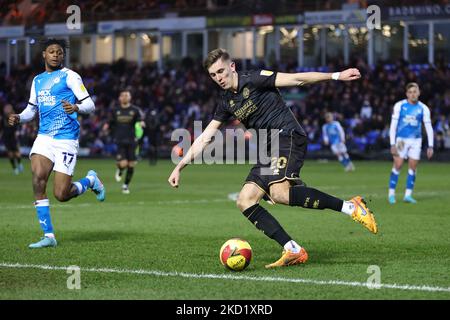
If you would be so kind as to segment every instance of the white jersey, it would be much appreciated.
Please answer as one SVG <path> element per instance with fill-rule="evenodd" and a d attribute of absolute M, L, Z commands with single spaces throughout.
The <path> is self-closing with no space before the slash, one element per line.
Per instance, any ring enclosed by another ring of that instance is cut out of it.
<path fill-rule="evenodd" d="M 342 127 L 338 121 L 332 121 L 332 122 L 324 124 L 322 128 L 322 132 L 323 138 L 325 142 L 330 144 L 331 145 L 339 144 L 345 142 L 345 135 L 344 131 Z"/>
<path fill-rule="evenodd" d="M 427 133 L 429 147 L 433 147 L 433 130 L 431 124 L 430 110 L 425 104 L 419 101 L 418 103 L 414 104 L 409 103 L 406 98 L 396 103 L 394 107 L 391 121 L 390 134 L 390 144 L 395 145 L 397 138 L 406 139 L 422 139 L 422 122 L 424 123 Z"/>

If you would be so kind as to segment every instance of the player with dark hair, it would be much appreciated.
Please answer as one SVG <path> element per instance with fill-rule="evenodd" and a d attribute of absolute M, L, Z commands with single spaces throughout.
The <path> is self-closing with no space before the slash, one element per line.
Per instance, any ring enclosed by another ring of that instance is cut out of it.
<path fill-rule="evenodd" d="M 17 175 L 23 171 L 23 165 L 21 162 L 21 157 L 19 145 L 16 135 L 17 128 L 8 124 L 8 117 L 15 112 L 11 104 L 5 104 L 3 111 L 3 117 L 1 123 L 0 123 L 2 131 L 3 132 L 2 137 L 6 151 L 14 172 Z"/>
<path fill-rule="evenodd" d="M 135 131 L 135 125 L 137 124 L 143 127 L 145 126 L 141 110 L 136 106 L 131 103 L 131 94 L 129 90 L 121 90 L 119 96 L 119 106 L 114 109 L 113 119 L 110 124 L 110 127 L 114 133 L 114 139 L 117 146 L 117 153 L 116 157 L 117 163 L 117 168 L 115 178 L 117 182 L 121 182 L 123 171 L 127 169 L 124 183 L 122 187 L 122 193 L 126 194 L 130 193 L 129 187 L 137 161 L 136 151 L 138 146 L 138 142 Z"/>
<path fill-rule="evenodd" d="M 45 63 L 45 71 L 33 78 L 28 105 L 22 113 L 10 115 L 8 121 L 11 126 L 30 121 L 38 114 L 40 119 L 38 135 L 30 152 L 33 188 L 35 200 L 35 206 L 40 225 L 44 233 L 44 237 L 36 243 L 31 244 L 29 248 L 55 247 L 57 244 L 51 220 L 49 202 L 46 189 L 50 174 L 54 170 L 54 196 L 58 201 L 65 202 L 84 193 L 89 188 L 95 193 L 98 200 L 102 202 L 105 198 L 105 188 L 94 170 L 89 170 L 85 177 L 76 182 L 71 182 L 77 160 L 80 126 L 77 120 L 78 113 L 93 113 L 95 106 L 80 77 L 77 73 L 63 66 L 66 47 L 65 40 L 48 39 L 44 44 L 42 55 Z"/>
<path fill-rule="evenodd" d="M 334 73 L 309 72 L 305 73 L 281 73 L 265 70 L 238 72 L 228 53 L 222 49 L 216 49 L 209 53 L 204 65 L 210 76 L 222 89 L 221 98 L 215 112 L 213 119 L 172 172 L 168 180 L 171 186 L 178 188 L 181 170 L 189 164 L 211 141 L 214 134 L 221 125 L 233 117 L 239 119 L 246 128 L 273 130 L 277 130 L 279 145 L 277 158 L 274 154 L 269 155 L 272 161 L 267 164 L 258 159 L 258 163 L 252 168 L 237 199 L 237 206 L 247 219 L 266 235 L 279 243 L 284 249 L 280 259 L 265 268 L 270 268 L 305 263 L 308 258 L 307 251 L 291 238 L 278 222 L 266 209 L 259 205 L 261 199 L 266 198 L 275 203 L 314 209 L 329 209 L 346 214 L 362 224 L 373 233 L 377 233 L 377 226 L 373 215 L 360 196 L 355 197 L 347 202 L 313 188 L 307 186 L 300 180 L 299 173 L 305 158 L 307 139 L 305 132 L 283 100 L 277 88 L 282 87 L 306 85 L 328 80 L 352 81 L 361 78 L 360 72 L 353 68 Z M 270 139 L 265 146 L 270 150 Z"/>

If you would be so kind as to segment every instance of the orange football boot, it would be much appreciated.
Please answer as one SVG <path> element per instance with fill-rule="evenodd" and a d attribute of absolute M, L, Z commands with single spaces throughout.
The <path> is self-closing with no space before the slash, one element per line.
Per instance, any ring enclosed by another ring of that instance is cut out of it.
<path fill-rule="evenodd" d="M 378 230 L 374 215 L 371 211 L 367 206 L 365 200 L 360 196 L 356 196 L 350 200 L 355 206 L 355 208 L 351 216 L 353 220 L 354 220 L 362 224 L 370 231 L 375 234 L 379 231 Z"/>
<path fill-rule="evenodd" d="M 296 253 L 294 253 L 288 250 L 283 250 L 283 252 L 281 258 L 275 262 L 271 264 L 266 265 L 265 268 L 273 268 L 277 267 L 288 266 L 305 263 L 308 259 L 308 255 L 305 249 L 301 248 L 300 252 Z"/>

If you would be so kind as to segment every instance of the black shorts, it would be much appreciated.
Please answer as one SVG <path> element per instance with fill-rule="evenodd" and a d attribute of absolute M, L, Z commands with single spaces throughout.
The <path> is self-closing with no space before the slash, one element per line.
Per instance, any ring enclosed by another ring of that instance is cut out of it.
<path fill-rule="evenodd" d="M 286 180 L 290 181 L 293 184 L 303 184 L 299 176 L 301 168 L 302 168 L 307 149 L 307 137 L 306 137 L 295 132 L 285 134 L 280 132 L 279 137 L 279 155 L 273 157 L 270 154 L 271 162 L 263 165 L 258 159 L 258 162 L 251 170 L 244 183 L 253 183 L 255 184 L 266 193 L 265 198 L 270 195 L 269 189 L 272 184 Z"/>
<path fill-rule="evenodd" d="M 4 143 L 6 150 L 11 152 L 15 152 L 19 151 L 19 146 L 17 141 L 14 137 L 13 139 L 4 139 Z"/>
<path fill-rule="evenodd" d="M 133 142 L 129 143 L 117 143 L 117 147 L 118 147 L 117 151 L 116 160 L 119 161 L 124 160 L 131 161 L 135 161 L 137 160 L 136 153 L 137 144 L 136 142 Z"/>

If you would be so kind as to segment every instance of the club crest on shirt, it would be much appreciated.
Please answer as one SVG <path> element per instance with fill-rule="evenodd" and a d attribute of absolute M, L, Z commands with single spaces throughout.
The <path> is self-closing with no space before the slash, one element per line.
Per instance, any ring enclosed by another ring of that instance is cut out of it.
<path fill-rule="evenodd" d="M 234 108 L 235 104 L 236 103 L 232 100 L 230 100 L 229 103 L 230 107 L 233 108 Z"/>
<path fill-rule="evenodd" d="M 246 86 L 243 90 L 243 98 L 246 99 L 249 97 L 249 93 L 250 93 L 248 88 Z"/>

